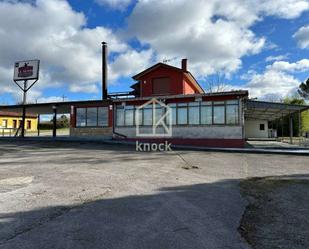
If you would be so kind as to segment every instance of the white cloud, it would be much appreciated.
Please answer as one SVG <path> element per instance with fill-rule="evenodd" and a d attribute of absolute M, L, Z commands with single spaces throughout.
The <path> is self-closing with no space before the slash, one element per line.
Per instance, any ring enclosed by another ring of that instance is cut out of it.
<path fill-rule="evenodd" d="M 8 92 L 13 94 L 17 97 L 15 93 L 16 89 L 12 82 L 13 65 L 15 61 L 26 59 L 37 58 L 41 60 L 41 66 L 40 79 L 31 91 L 36 91 L 34 98 L 38 98 L 43 89 L 53 87 L 62 87 L 66 86 L 71 92 L 86 92 L 91 93 L 98 92 L 97 84 L 101 79 L 101 42 L 105 40 L 108 44 L 108 51 L 116 54 L 115 59 L 120 54 L 120 61 L 125 59 L 123 53 L 127 54 L 132 49 L 123 41 L 110 29 L 104 27 L 86 28 L 86 18 L 83 13 L 79 13 L 73 10 L 67 1 L 59 0 L 38 0 L 35 2 L 29 3 L 25 2 L 11 1 L 0 2 L 0 71 L 0 84 L 2 93 Z M 113 77 L 114 81 L 121 75 L 117 73 L 117 68 L 114 66 Z M 140 52 L 135 52 L 136 57 Z M 140 54 L 144 55 L 143 50 Z"/>
<path fill-rule="evenodd" d="M 277 61 L 283 60 L 288 58 L 288 57 L 287 53 L 286 55 L 271 56 L 268 56 L 265 60 L 266 62 Z"/>
<path fill-rule="evenodd" d="M 299 81 L 291 75 L 283 72 L 277 71 L 268 70 L 261 74 L 256 74 L 252 75 L 250 82 L 246 86 L 249 90 L 251 97 L 264 97 L 271 94 L 276 95 L 283 97 L 287 95 L 290 91 L 299 85 Z"/>
<path fill-rule="evenodd" d="M 150 63 L 153 55 L 153 51 L 151 49 L 138 52 L 133 50 L 129 50 L 129 51 L 119 56 L 110 66 L 110 71 L 109 69 L 110 74 L 109 78 L 112 80 L 120 76 L 128 76 L 128 75 L 132 76 L 145 69 L 150 66 Z"/>
<path fill-rule="evenodd" d="M 216 13 L 213 1 L 198 1 L 194 4 L 188 1 L 170 1 L 164 0 L 157 4 L 151 1 L 140 1 L 136 6 L 129 20 L 129 25 L 130 31 L 143 41 L 150 44 L 158 53 L 158 60 L 163 60 L 163 58 L 177 58 L 177 62 L 182 58 L 188 57 L 192 71 L 198 76 L 202 76 L 213 73 L 218 70 L 222 70 L 227 73 L 235 72 L 241 66 L 241 62 L 240 58 L 244 55 L 258 53 L 262 48 L 265 42 L 264 38 L 256 38 L 254 34 L 249 30 L 238 25 L 238 18 L 244 13 L 238 13 L 231 17 L 237 21 L 221 19 L 211 20 Z"/>
<path fill-rule="evenodd" d="M 175 1 L 167 0 L 163 0 L 159 2 L 155 0 L 140 0 L 136 5 L 131 15 L 128 19 L 128 30 L 130 34 L 135 36 L 144 43 L 149 44 L 154 49 L 157 54 L 158 60 L 163 60 L 163 58 L 176 58 L 177 63 L 184 57 L 188 57 L 190 64 L 190 68 L 197 77 L 202 77 L 220 71 L 228 75 L 236 71 L 240 68 L 242 63 L 241 59 L 245 56 L 258 53 L 266 46 L 266 37 L 258 37 L 249 29 L 253 24 L 261 19 L 266 15 L 272 15 L 288 19 L 297 17 L 304 11 L 308 9 L 308 2 L 305 0 L 277 0 L 271 1 L 261 0 L 257 1 L 231 0 L 211 0 L 207 1 L 199 0 L 194 1 L 193 5 L 191 1 L 181 0 Z"/>
<path fill-rule="evenodd" d="M 294 77 L 292 73 L 298 72 L 302 72 L 309 69 L 309 60 L 304 59 L 293 63 L 291 63 L 284 61 L 277 61 L 267 67 L 263 73 L 257 73 L 253 71 L 249 72 L 243 79 L 247 79 L 250 81 L 245 86 L 245 88 L 249 89 L 250 95 L 251 97 L 255 97 L 264 98 L 268 96 L 275 96 L 279 99 L 293 92 L 301 83 L 298 79 Z"/>
<path fill-rule="evenodd" d="M 282 71 L 294 72 L 296 71 L 303 72 L 309 70 L 309 59 L 304 59 L 297 61 L 298 62 L 291 63 L 284 61 L 277 61 L 272 64 L 273 65 L 267 66 L 267 69 L 271 70 Z"/>
<path fill-rule="evenodd" d="M 156 1 L 152 0 L 139 0 L 128 18 L 128 30 L 126 38 L 136 36 L 141 43 L 149 45 L 149 49 L 137 51 L 128 45 L 115 31 L 105 27 L 87 28 L 87 19 L 83 13 L 73 10 L 66 0 L 33 0 L 25 1 L 9 0 L 0 2 L 0 85 L 2 93 L 11 93 L 19 97 L 17 87 L 12 84 L 12 69 L 14 61 L 26 59 L 37 58 L 41 60 L 41 69 L 40 80 L 31 91 L 29 99 L 41 98 L 43 89 L 54 87 L 66 87 L 72 92 L 84 92 L 93 93 L 99 91 L 97 83 L 101 81 L 101 50 L 100 43 L 104 41 L 108 42 L 109 51 L 113 53 L 113 59 L 109 65 L 109 79 L 115 82 L 120 76 L 131 76 L 146 68 L 154 60 L 172 59 L 172 63 L 179 66 L 181 58 L 187 57 L 189 61 L 189 68 L 199 78 L 220 71 L 229 75 L 241 68 L 243 56 L 258 53 L 270 43 L 265 37 L 257 37 L 251 29 L 252 25 L 268 14 L 282 18 L 295 18 L 308 8 L 308 0 L 275 0 L 271 1 L 261 0 L 201 0 L 191 1 L 179 0 L 175 1 L 169 0 Z M 132 0 L 96 0 L 113 8 L 124 9 Z"/>
<path fill-rule="evenodd" d="M 272 15 L 283 18 L 290 19 L 296 18 L 300 16 L 304 11 L 309 10 L 309 4 L 308 0 L 271 0 L 273 1 L 265 0 L 259 0 L 261 1 L 256 1 L 256 6 L 257 10 L 263 12 L 267 15 Z"/>
<path fill-rule="evenodd" d="M 50 96 L 48 97 L 41 97 L 36 99 L 35 102 L 40 103 L 46 103 L 55 102 L 59 102 L 63 101 L 63 97 L 55 96 Z M 66 99 L 65 100 L 66 102 Z"/>
<path fill-rule="evenodd" d="M 308 48 L 309 48 L 309 25 L 308 25 L 300 28 L 293 36 L 296 40 L 299 47 L 303 49 Z"/>
<path fill-rule="evenodd" d="M 103 6 L 107 5 L 108 6 L 114 9 L 124 10 L 132 1 L 133 0 L 95 0 L 97 3 Z"/>

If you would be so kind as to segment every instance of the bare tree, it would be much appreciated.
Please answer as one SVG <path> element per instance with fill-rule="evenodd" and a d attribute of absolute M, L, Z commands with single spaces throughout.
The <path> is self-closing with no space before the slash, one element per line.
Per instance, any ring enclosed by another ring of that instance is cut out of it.
<path fill-rule="evenodd" d="M 224 83 L 224 77 L 222 74 L 216 73 L 218 74 L 213 75 L 206 80 L 206 91 L 210 93 L 219 92 L 223 92 L 228 90 L 228 87 L 226 83 Z"/>
<path fill-rule="evenodd" d="M 279 102 L 284 102 L 284 100 L 283 96 L 282 96 L 279 94 L 274 94 L 270 93 L 272 94 L 267 94 L 261 97 L 260 99 L 263 101 L 272 102 L 276 102 L 281 103 Z"/>

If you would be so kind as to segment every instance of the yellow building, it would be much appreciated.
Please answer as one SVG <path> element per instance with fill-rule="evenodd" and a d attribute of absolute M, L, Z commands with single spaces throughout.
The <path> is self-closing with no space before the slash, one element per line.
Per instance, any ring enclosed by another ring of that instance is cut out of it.
<path fill-rule="evenodd" d="M 22 121 L 22 115 L 21 113 L 11 112 L 6 112 L 0 111 L 0 136 L 2 132 L 3 133 L 12 133 L 17 130 L 20 126 Z M 38 121 L 38 116 L 33 114 L 26 114 L 25 129 L 27 131 L 37 131 Z"/>

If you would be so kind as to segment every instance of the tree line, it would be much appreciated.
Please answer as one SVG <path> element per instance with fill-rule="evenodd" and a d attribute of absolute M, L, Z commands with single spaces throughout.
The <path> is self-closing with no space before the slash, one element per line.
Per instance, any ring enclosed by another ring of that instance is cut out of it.
<path fill-rule="evenodd" d="M 288 97 L 285 97 L 282 101 L 283 103 L 290 104 L 300 105 L 304 105 L 307 103 L 305 102 L 309 100 L 309 77 L 308 79 L 300 84 L 296 94 L 292 96 Z M 309 110 L 308 110 L 301 113 L 301 118 L 300 120 L 297 114 L 292 115 L 293 123 L 293 136 L 295 136 L 304 135 L 305 131 L 309 133 Z M 273 128 L 277 129 L 277 132 L 278 136 L 289 136 L 289 118 L 288 116 L 283 118 L 283 120 L 279 121 L 271 122 L 271 124 L 270 124 Z M 302 123 L 300 124 L 299 125 L 299 120 Z"/>

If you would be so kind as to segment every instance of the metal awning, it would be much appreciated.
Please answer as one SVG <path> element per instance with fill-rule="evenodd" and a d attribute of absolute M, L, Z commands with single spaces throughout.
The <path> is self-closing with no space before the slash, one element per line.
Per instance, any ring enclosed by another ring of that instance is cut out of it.
<path fill-rule="evenodd" d="M 259 101 L 251 100 L 247 100 L 245 104 L 245 119 L 256 120 L 266 120 L 270 121 L 275 120 L 294 113 L 299 113 L 301 112 L 309 109 L 309 105 L 298 105 L 279 103 L 271 102 Z"/>
<path fill-rule="evenodd" d="M 36 114 L 53 114 L 54 112 L 54 108 L 56 107 L 58 115 L 59 114 L 66 114 L 70 113 L 71 107 L 72 106 L 94 106 L 104 104 L 108 105 L 110 102 L 110 100 L 91 100 L 87 101 L 78 101 L 56 102 L 46 103 L 28 104 L 26 105 L 26 109 L 27 113 Z M 1 106 L 0 104 L 0 111 L 21 112 L 22 112 L 23 105 L 13 105 Z"/>

